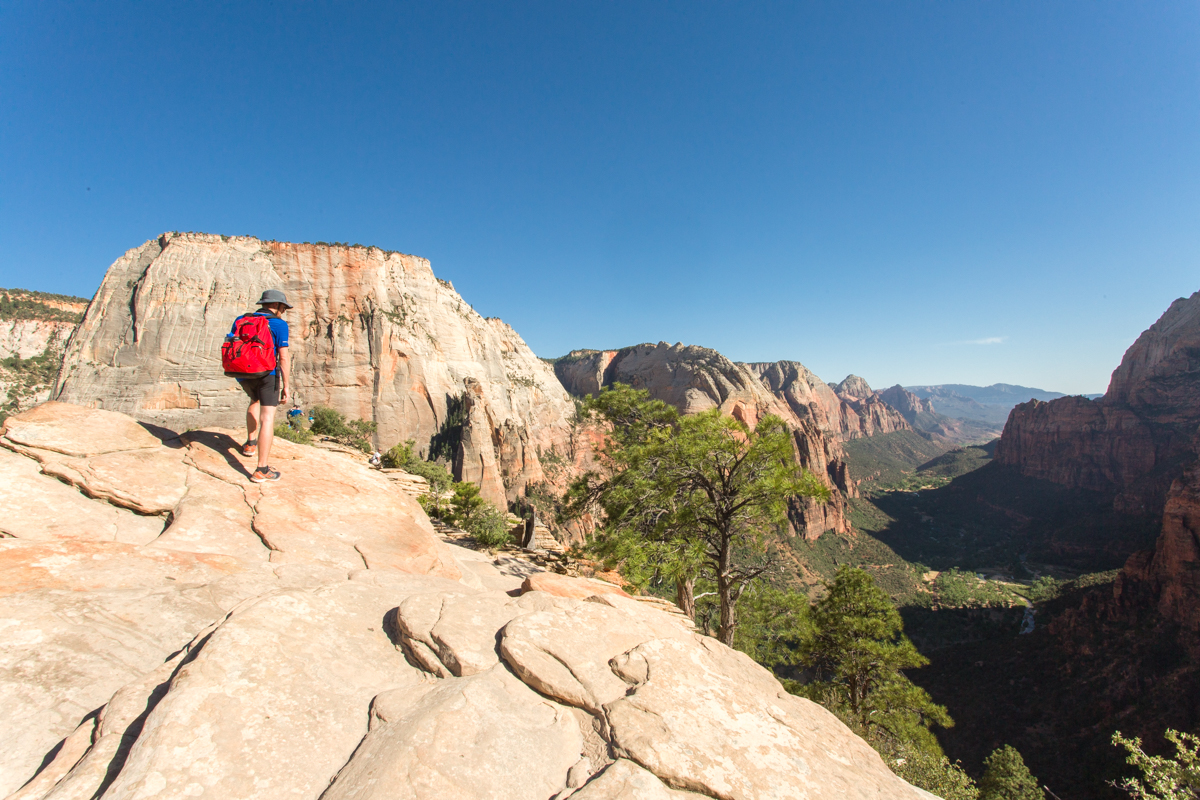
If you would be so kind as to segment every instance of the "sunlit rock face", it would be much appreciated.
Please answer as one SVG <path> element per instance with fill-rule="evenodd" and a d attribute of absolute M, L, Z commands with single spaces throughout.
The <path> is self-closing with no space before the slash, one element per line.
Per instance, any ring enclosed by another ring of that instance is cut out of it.
<path fill-rule="evenodd" d="M 169 233 L 127 252 L 110 267 L 95 299 L 68 346 L 54 398 L 67 402 L 118 411 L 173 428 L 242 424 L 245 401 L 235 382 L 222 374 L 218 349 L 235 316 L 252 309 L 265 288 L 282 288 L 293 307 L 288 313 L 294 391 L 305 409 L 320 404 L 377 424 L 377 445 L 381 450 L 410 438 L 425 452 L 433 436 L 448 429 L 456 475 L 480 484 L 486 497 L 495 502 L 515 499 L 528 484 L 544 479 L 540 456 L 552 447 L 562 454 L 568 449 L 571 401 L 551 371 L 506 323 L 481 317 L 447 282 L 436 279 L 426 259 L 370 247 L 272 242 L 246 237 Z"/>

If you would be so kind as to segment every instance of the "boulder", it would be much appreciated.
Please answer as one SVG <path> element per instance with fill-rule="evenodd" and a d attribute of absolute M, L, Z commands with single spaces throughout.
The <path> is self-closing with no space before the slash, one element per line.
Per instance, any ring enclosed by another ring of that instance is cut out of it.
<path fill-rule="evenodd" d="M 539 696 L 499 665 L 467 678 L 452 678 L 422 685 L 420 692 L 407 689 L 379 694 L 372 707 L 371 729 L 349 763 L 340 772 L 321 800 L 475 800 L 481 798 L 520 800 L 551 797 L 566 785 L 570 768 L 580 760 L 584 741 L 576 718 L 564 707 Z"/>
<path fill-rule="evenodd" d="M 612 594 L 628 597 L 627 593 L 615 585 L 602 581 L 584 578 L 576 578 L 549 572 L 537 572 L 525 578 L 521 586 L 522 592 L 536 591 L 561 597 L 584 599 L 597 595 Z"/>
<path fill-rule="evenodd" d="M 665 638 L 648 641 L 613 660 L 612 672 L 626 683 L 629 692 L 606 706 L 614 752 L 642 765 L 668 785 L 724 800 L 838 798 L 919 797 L 917 791 L 891 773 L 878 754 L 819 705 L 786 693 L 774 678 L 746 656 L 705 637 L 690 639 Z"/>

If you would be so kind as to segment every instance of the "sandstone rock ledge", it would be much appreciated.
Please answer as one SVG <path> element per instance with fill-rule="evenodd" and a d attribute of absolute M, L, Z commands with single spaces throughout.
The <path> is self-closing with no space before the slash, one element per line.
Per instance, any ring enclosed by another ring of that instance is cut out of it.
<path fill-rule="evenodd" d="M 441 542 L 418 505 L 384 477 L 333 453 L 277 442 L 281 483 L 253 486 L 231 431 L 199 430 L 177 436 L 116 413 L 50 402 L 7 421 L 0 448 L 0 631 L 0 797 L 16 800 L 207 798 L 230 800 L 413 798 L 913 798 L 930 796 L 897 779 L 870 748 L 819 706 L 786 694 L 772 676 L 743 655 L 691 631 L 675 617 L 619 593 L 591 594 L 567 578 L 523 583 L 485 556 Z"/>

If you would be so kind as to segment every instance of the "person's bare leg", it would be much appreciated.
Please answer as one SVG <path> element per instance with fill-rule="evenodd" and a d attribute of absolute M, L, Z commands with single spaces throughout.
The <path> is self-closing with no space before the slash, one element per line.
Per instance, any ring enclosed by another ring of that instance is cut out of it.
<path fill-rule="evenodd" d="M 258 466 L 261 470 L 269 465 L 269 457 L 273 442 L 274 419 L 277 406 L 262 406 L 260 414 L 260 425 L 258 433 Z"/>
<path fill-rule="evenodd" d="M 251 443 L 255 441 L 257 431 L 259 426 L 260 406 L 260 402 L 256 400 L 251 403 L 248 408 L 246 417 L 247 437 L 247 442 Z"/>

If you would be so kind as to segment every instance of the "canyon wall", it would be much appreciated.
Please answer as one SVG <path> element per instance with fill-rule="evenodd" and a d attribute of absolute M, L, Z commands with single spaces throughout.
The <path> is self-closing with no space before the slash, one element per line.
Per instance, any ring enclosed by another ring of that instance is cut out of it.
<path fill-rule="evenodd" d="M 411 438 L 423 452 L 434 435 L 447 426 L 449 404 L 461 404 L 466 412 L 454 464 L 457 477 L 479 483 L 486 498 L 498 503 L 520 496 L 528 484 L 544 480 L 540 456 L 553 447 L 560 455 L 569 450 L 572 402 L 548 366 L 536 357 L 515 331 L 498 319 L 483 319 L 448 283 L 435 277 L 426 259 L 368 247 L 287 243 L 192 233 L 168 233 L 129 251 L 109 269 L 81 324 L 70 339 L 54 396 L 66 402 L 121 412 L 178 430 L 214 424 L 235 427 L 243 424 L 246 398 L 233 380 L 223 376 L 218 349 L 235 316 L 252 310 L 263 289 L 282 288 L 293 307 L 284 317 L 289 322 L 293 391 L 305 409 L 320 404 L 377 424 L 376 444 L 381 450 Z"/>
<path fill-rule="evenodd" d="M 1169 488 L 1197 458 L 1197 431 L 1200 424 L 1200 292 L 1175 301 L 1159 320 L 1136 340 L 1113 373 L 1106 396 L 1096 400 L 1070 396 L 1046 402 L 1033 400 L 1013 408 L 996 451 L 996 462 L 1018 469 L 1022 474 L 1072 487 L 1113 493 L 1116 511 L 1156 516 L 1164 509 Z"/>
<path fill-rule="evenodd" d="M 797 532 L 811 539 L 827 531 L 848 532 L 850 527 L 846 512 L 846 498 L 855 495 L 855 486 L 848 473 L 840 443 L 842 417 L 832 421 L 827 407 L 839 407 L 840 402 L 829 388 L 801 365 L 791 361 L 774 364 L 736 364 L 715 350 L 702 347 L 661 342 L 609 351 L 578 350 L 555 362 L 555 373 L 570 393 L 579 397 L 597 393 L 602 387 L 618 382 L 648 391 L 651 397 L 671 404 L 684 413 L 697 413 L 715 408 L 753 427 L 766 413 L 782 417 L 791 427 L 801 465 L 824 480 L 834 491 L 832 500 L 824 505 L 805 499 L 793 510 L 792 523 Z M 780 388 L 773 392 L 771 381 Z M 824 391 L 812 388 L 818 383 Z"/>

